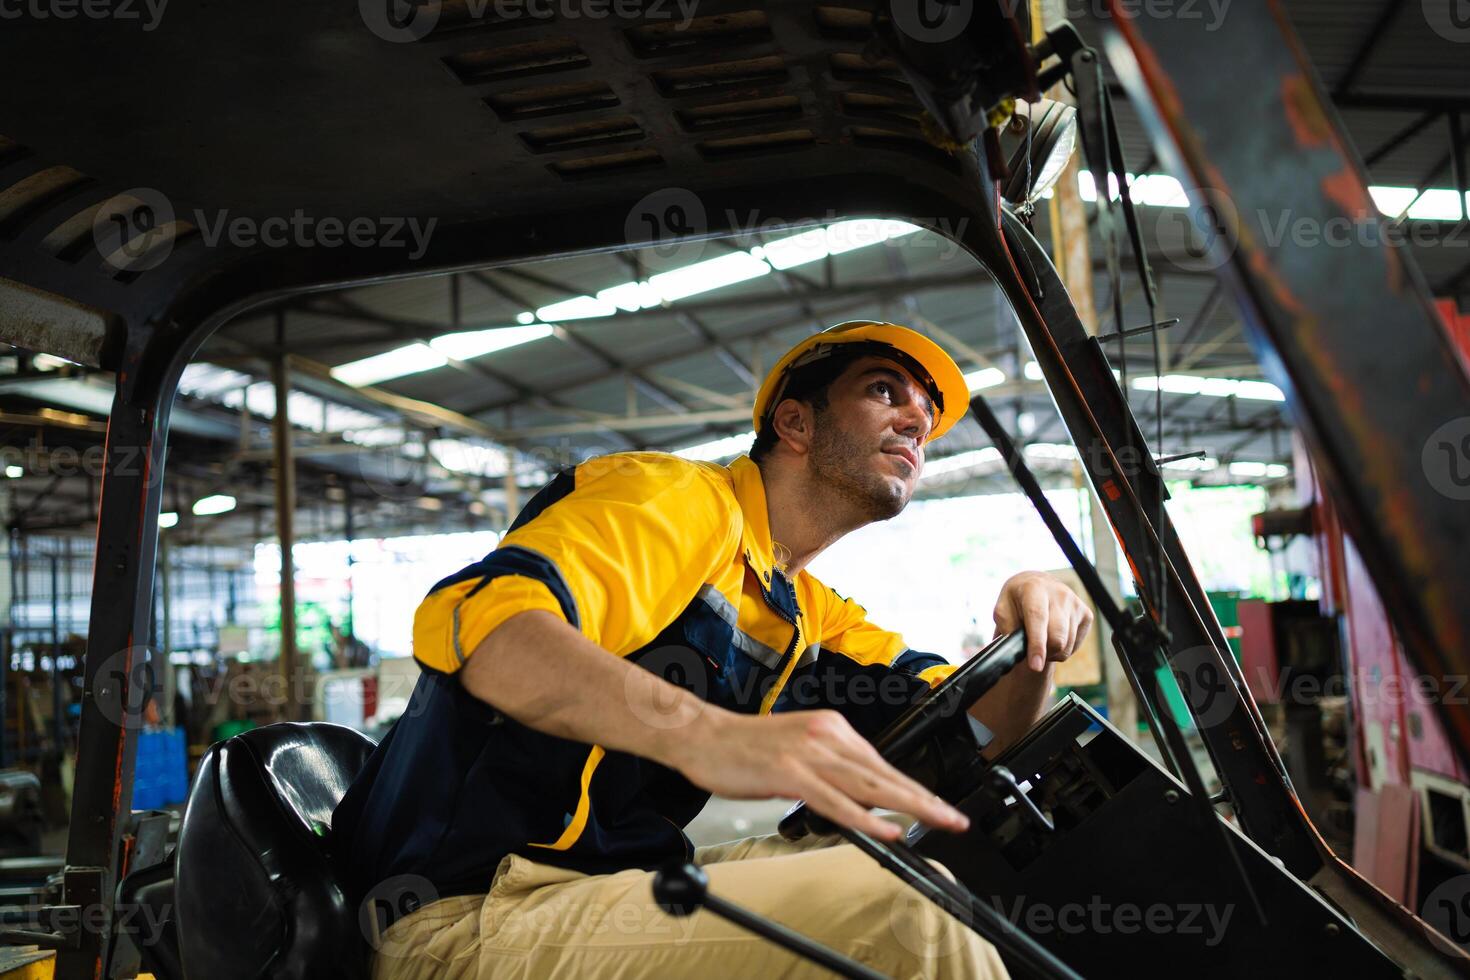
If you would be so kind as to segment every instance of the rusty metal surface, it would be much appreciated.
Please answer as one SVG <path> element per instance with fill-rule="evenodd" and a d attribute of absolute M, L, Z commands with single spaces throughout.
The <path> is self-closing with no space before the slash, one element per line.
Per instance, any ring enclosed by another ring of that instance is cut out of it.
<path fill-rule="evenodd" d="M 1435 312 L 1424 282 L 1405 249 L 1394 247 L 1368 195 L 1366 177 L 1277 3 L 1239 5 L 1208 36 L 1197 22 L 1179 18 L 1133 17 L 1110 20 L 1108 55 L 1150 126 L 1157 150 L 1190 191 L 1196 206 L 1207 203 L 1210 253 L 1235 296 L 1266 374 L 1286 392 L 1290 412 L 1304 431 L 1327 490 L 1338 505 L 1418 671 L 1443 684 L 1470 673 L 1470 395 L 1470 380 Z M 1470 758 L 1470 706 L 1444 699 L 1437 704 L 1462 758 Z"/>

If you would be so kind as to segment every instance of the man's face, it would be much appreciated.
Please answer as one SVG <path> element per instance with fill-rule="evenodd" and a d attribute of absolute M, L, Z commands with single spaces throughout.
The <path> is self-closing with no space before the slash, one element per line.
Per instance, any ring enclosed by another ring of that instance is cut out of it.
<path fill-rule="evenodd" d="M 886 520 L 900 513 L 914 492 L 923 465 L 925 441 L 934 421 L 930 398 L 909 372 L 894 362 L 874 355 L 854 362 L 828 388 L 828 408 L 818 411 L 809 457 L 813 473 L 852 502 L 857 503 L 872 520 Z"/>

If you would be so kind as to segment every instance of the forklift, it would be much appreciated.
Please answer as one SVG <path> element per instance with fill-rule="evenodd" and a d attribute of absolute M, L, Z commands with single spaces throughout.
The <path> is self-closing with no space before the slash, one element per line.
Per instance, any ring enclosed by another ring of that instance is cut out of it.
<path fill-rule="evenodd" d="M 373 744 L 341 726 L 283 723 L 217 743 L 199 764 L 176 844 L 159 814 L 131 810 L 134 757 L 149 690 L 147 648 L 169 417 L 182 371 L 212 332 L 239 314 L 311 291 L 738 234 L 740 215 L 763 214 L 795 230 L 838 216 L 901 220 L 949 237 L 985 267 L 1015 314 L 1133 574 L 1143 609 L 1132 615 L 1114 606 L 981 395 L 971 407 L 1103 611 L 1163 761 L 1153 761 L 1078 699 L 1065 699 L 992 765 L 963 710 L 1016 661 L 1017 638 L 1003 636 L 878 737 L 885 754 L 971 815 L 971 832 L 854 843 L 998 946 L 1014 973 L 1039 976 L 1300 974 L 1330 969 L 1381 977 L 1470 977 L 1470 955 L 1338 858 L 1309 819 L 1166 511 L 1163 477 L 1099 339 L 1086 330 L 1050 258 L 1027 227 L 1040 178 L 1075 136 L 1099 189 L 1099 226 L 1115 281 L 1128 248 L 1149 302 L 1154 298 L 1110 103 L 1119 88 L 1144 114 L 1155 151 L 1184 186 L 1224 288 L 1236 299 L 1266 376 L 1278 386 L 1417 672 L 1440 679 L 1470 671 L 1470 508 L 1443 493 L 1421 463 L 1421 449 L 1470 410 L 1470 382 L 1411 259 L 1379 238 L 1322 252 L 1233 233 L 1225 209 L 1289 211 L 1321 222 L 1372 215 L 1365 172 L 1277 2 L 1238 5 L 1225 20 L 1135 16 L 1130 0 L 1110 0 L 1093 12 L 1100 49 L 1065 21 L 1043 33 L 1015 3 L 900 0 L 703 0 L 684 17 L 672 5 L 644 0 L 609 18 L 605 4 L 267 0 L 251 4 L 176 4 L 149 31 L 101 18 L 6 20 L 0 59 L 14 80 L 0 100 L 0 340 L 116 374 L 107 428 L 74 797 L 60 897 L 38 912 L 39 928 L 0 931 L 0 942 L 47 950 L 29 975 L 80 978 L 366 977 L 374 933 L 371 909 L 332 872 L 331 813 Z M 1022 930 L 996 904 L 1063 906 L 1097 896 L 1112 902 L 1230 905 L 1236 911 L 1222 940 L 1180 929 L 1166 935 Z M 306 204 L 322 215 L 412 215 L 435 226 L 415 247 L 319 247 L 234 240 L 197 218 L 226 211 L 262 222 Z M 702 892 L 697 868 L 669 868 L 658 889 L 668 907 L 726 915 L 846 976 L 858 967 Z M 1152 675 L 1163 666 L 1176 678 L 1222 792 L 1212 796 Z M 1433 706 L 1458 760 L 1470 762 L 1470 706 Z M 1076 94 L 1076 116 L 1051 109 L 1040 93 L 1061 82 Z M 798 806 L 781 827 L 790 837 L 830 828 Z M 926 856 L 955 870 L 955 882 L 928 874 Z"/>

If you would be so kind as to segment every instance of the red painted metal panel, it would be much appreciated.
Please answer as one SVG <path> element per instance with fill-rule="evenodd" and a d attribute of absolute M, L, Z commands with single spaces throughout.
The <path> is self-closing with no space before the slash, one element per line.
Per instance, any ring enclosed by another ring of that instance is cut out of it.
<path fill-rule="evenodd" d="M 1240 623 L 1241 667 L 1248 687 L 1258 703 L 1278 703 L 1280 694 L 1280 667 L 1276 647 L 1274 627 L 1270 604 L 1263 600 L 1251 599 L 1237 602 L 1237 615 Z"/>

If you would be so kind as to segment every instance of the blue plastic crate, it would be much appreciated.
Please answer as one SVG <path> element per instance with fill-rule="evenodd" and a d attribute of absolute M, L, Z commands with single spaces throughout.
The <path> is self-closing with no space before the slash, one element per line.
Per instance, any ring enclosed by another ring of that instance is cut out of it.
<path fill-rule="evenodd" d="M 154 809 L 171 804 L 184 802 L 187 796 L 187 753 L 182 729 L 153 729 L 140 732 L 135 770 L 132 807 L 136 809 Z"/>

